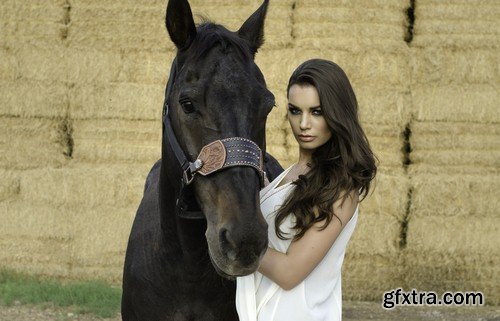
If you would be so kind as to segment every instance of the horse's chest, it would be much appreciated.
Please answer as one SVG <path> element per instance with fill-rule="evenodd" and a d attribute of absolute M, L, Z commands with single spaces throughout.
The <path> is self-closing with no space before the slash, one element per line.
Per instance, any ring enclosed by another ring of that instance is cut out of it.
<path fill-rule="evenodd" d="M 221 281 L 215 282 L 212 280 L 199 280 L 198 284 L 191 280 L 187 280 L 185 276 L 178 278 L 177 286 L 170 286 L 166 296 L 160 300 L 170 317 L 163 319 L 170 321 L 222 321 L 229 320 L 233 321 L 237 320 L 234 302 L 235 289 L 230 285 L 220 286 Z"/>
<path fill-rule="evenodd" d="M 220 319 L 212 313 L 210 307 L 203 307 L 194 303 L 189 306 L 185 306 L 180 309 L 174 313 L 173 318 L 168 319 L 174 321 L 214 321 L 219 321 Z"/>

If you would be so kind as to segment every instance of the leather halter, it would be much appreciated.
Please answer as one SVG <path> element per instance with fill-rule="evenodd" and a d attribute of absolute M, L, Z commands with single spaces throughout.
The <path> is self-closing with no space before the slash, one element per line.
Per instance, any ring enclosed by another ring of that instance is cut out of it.
<path fill-rule="evenodd" d="M 177 70 L 177 58 L 175 58 L 172 65 L 166 89 L 163 111 L 163 138 L 168 141 L 177 159 L 182 171 L 181 183 L 179 196 L 176 200 L 176 212 L 179 217 L 189 219 L 203 219 L 205 218 L 197 203 L 193 192 L 189 187 L 195 177 L 196 174 L 207 176 L 227 168 L 235 166 L 248 166 L 254 168 L 257 172 L 260 178 L 261 187 L 264 187 L 264 178 L 265 176 L 262 151 L 257 144 L 248 139 L 240 137 L 234 137 L 217 140 L 204 146 L 201 150 L 196 160 L 191 163 L 186 157 L 176 138 L 171 125 L 168 101 L 173 85 Z"/>

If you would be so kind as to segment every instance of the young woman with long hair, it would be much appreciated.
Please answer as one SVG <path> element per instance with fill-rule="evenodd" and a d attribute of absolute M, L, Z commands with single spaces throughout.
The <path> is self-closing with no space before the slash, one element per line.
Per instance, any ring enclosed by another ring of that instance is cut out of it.
<path fill-rule="evenodd" d="M 341 286 L 341 268 L 347 244 L 355 228 L 358 212 L 358 205 L 367 195 L 377 170 L 375 157 L 365 134 L 359 122 L 357 101 L 351 85 L 344 71 L 335 62 L 319 59 L 305 61 L 296 69 L 290 78 L 287 90 L 288 100 L 287 115 L 293 134 L 299 145 L 298 161 L 287 169 L 260 192 L 261 210 L 269 226 L 269 247 L 261 261 L 258 271 L 248 276 L 237 278 L 236 303 L 240 321 L 300 321 L 317 320 L 328 321 L 341 320 L 342 303 Z"/>

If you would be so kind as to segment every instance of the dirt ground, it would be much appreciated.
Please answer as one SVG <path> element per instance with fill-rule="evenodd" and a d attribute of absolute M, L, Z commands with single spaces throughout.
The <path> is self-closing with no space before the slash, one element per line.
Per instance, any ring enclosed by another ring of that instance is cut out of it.
<path fill-rule="evenodd" d="M 384 310 L 379 303 L 369 302 L 344 302 L 343 321 L 366 321 L 370 320 L 393 321 L 467 321 L 500 321 L 500 307 L 482 306 L 484 307 L 399 307 L 392 310 Z M 89 314 L 78 315 L 71 312 L 67 309 L 44 308 L 22 305 L 15 305 L 10 307 L 0 306 L 0 321 L 71 321 L 75 320 L 84 321 L 121 321 L 119 316 L 109 319 L 98 318 Z"/>

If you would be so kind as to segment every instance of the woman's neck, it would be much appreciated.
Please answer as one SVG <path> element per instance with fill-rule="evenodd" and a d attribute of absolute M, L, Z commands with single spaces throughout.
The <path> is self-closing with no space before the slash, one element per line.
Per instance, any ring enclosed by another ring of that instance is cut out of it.
<path fill-rule="evenodd" d="M 299 159 L 297 163 L 298 166 L 304 166 L 304 167 L 311 163 L 312 159 L 312 155 L 313 151 L 311 150 L 307 150 L 300 148 L 299 149 Z"/>

